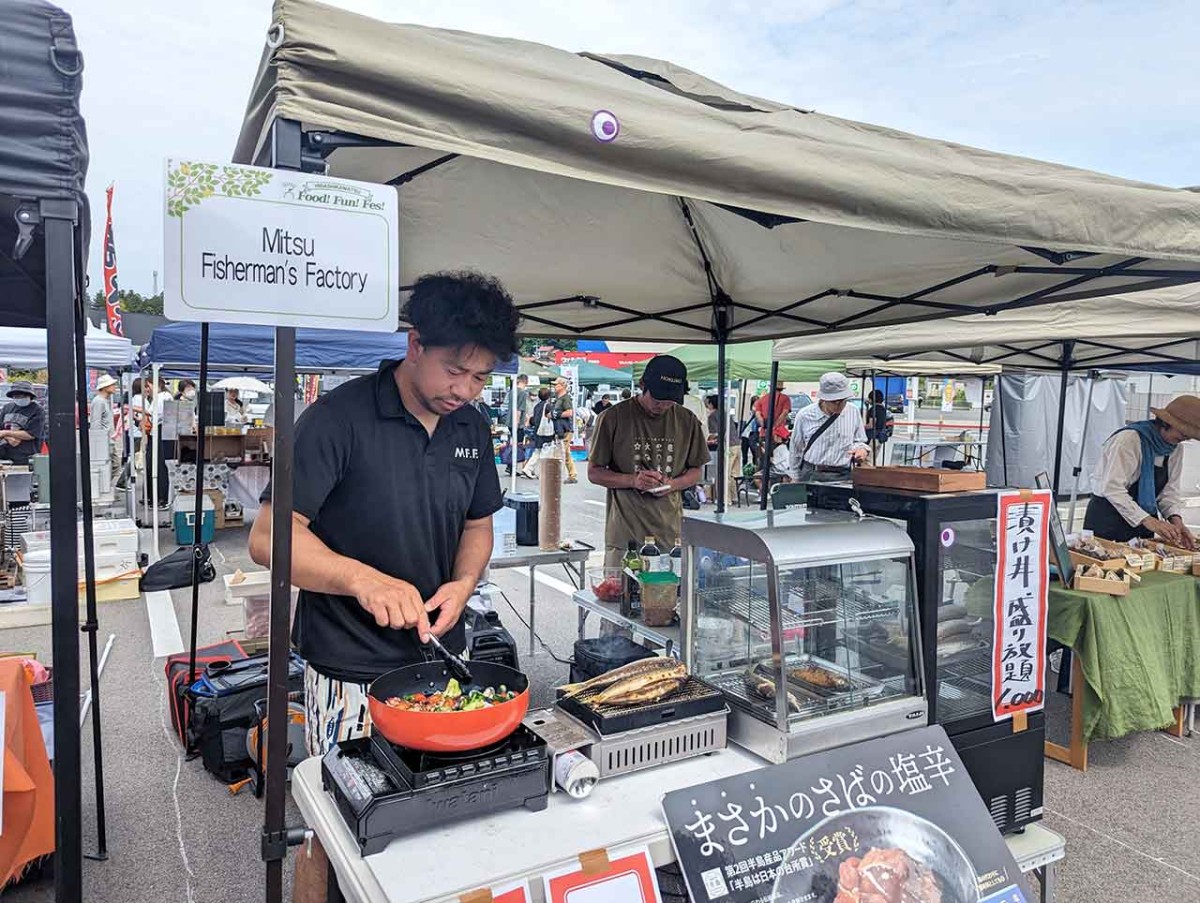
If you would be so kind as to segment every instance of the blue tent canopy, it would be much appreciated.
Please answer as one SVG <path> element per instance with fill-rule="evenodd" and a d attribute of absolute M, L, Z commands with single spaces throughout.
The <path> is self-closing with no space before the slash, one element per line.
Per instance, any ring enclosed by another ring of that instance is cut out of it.
<path fill-rule="evenodd" d="M 407 350 L 407 332 L 388 333 L 309 328 L 297 328 L 296 333 L 296 370 L 303 372 L 319 372 L 349 370 L 375 370 L 381 360 L 403 358 Z M 274 328 L 267 326 L 214 323 L 209 328 L 209 373 L 215 378 L 255 370 L 274 371 Z M 200 323 L 174 322 L 155 328 L 150 341 L 143 347 L 139 360 L 142 366 L 159 363 L 165 376 L 195 375 L 199 367 L 200 341 Z M 497 366 L 496 373 L 516 373 L 516 359 Z"/>

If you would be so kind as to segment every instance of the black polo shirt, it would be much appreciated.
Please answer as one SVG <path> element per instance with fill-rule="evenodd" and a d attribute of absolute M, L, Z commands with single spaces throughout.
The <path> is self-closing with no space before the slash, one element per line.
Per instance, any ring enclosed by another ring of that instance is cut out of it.
<path fill-rule="evenodd" d="M 294 510 L 310 519 L 310 529 L 333 551 L 412 584 L 425 600 L 450 579 L 465 521 L 490 517 L 503 503 L 489 427 L 478 411 L 469 405 L 441 418 L 432 436 L 403 405 L 394 377 L 398 361 L 384 361 L 376 374 L 353 379 L 318 399 L 297 421 L 294 448 Z M 318 672 L 337 679 L 366 682 L 390 669 L 425 659 L 416 631 L 383 628 L 351 597 L 301 590 L 293 628 L 293 645 Z M 450 650 L 462 651 L 465 641 L 462 620 L 441 639 Z M 262 500 L 271 498 L 269 485 Z"/>

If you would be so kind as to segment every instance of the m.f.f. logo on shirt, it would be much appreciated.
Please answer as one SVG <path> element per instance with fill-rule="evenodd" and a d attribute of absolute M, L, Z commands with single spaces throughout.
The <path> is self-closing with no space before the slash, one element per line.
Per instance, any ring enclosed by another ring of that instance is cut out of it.
<path fill-rule="evenodd" d="M 454 459 L 473 460 L 479 460 L 479 449 L 474 447 L 456 447 L 454 453 Z"/>

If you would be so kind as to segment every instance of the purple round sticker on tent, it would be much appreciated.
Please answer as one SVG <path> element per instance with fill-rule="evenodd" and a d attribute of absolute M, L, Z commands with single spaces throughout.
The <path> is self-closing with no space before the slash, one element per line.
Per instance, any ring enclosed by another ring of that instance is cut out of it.
<path fill-rule="evenodd" d="M 940 541 L 942 546 L 949 549 L 954 543 L 956 538 L 956 534 L 953 528 L 947 527 L 940 532 Z"/>
<path fill-rule="evenodd" d="M 620 125 L 618 119 L 612 112 L 605 110 L 600 110 L 593 114 L 591 122 L 591 129 L 594 136 L 597 140 L 606 143 L 610 142 L 616 139 L 620 131 Z"/>

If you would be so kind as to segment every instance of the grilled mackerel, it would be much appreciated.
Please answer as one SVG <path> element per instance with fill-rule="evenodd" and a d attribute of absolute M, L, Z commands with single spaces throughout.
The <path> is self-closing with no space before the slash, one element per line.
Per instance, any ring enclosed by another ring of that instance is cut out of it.
<path fill-rule="evenodd" d="M 610 685 L 588 701 L 593 705 L 619 705 L 655 702 L 665 698 L 678 691 L 687 680 L 687 668 L 682 662 L 674 662 L 670 667 L 628 677 Z"/>
<path fill-rule="evenodd" d="M 641 676 L 663 673 L 675 669 L 680 663 L 676 659 L 656 656 L 632 662 L 609 671 L 583 682 L 563 685 L 557 688 L 565 697 L 572 697 L 589 690 L 605 688 L 618 683 L 623 680 Z"/>
<path fill-rule="evenodd" d="M 744 679 L 747 690 L 752 694 L 764 700 L 774 701 L 776 694 L 776 681 L 754 670 L 750 670 L 744 673 Z M 789 709 L 794 712 L 799 712 L 802 708 L 799 700 L 789 689 L 786 693 Z"/>

